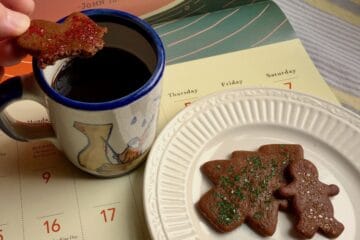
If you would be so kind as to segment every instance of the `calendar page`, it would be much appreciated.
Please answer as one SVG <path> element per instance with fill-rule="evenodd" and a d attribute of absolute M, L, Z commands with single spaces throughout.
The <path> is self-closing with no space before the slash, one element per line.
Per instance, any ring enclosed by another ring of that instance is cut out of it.
<path fill-rule="evenodd" d="M 137 2 L 142 3 L 141 8 L 133 12 L 142 15 L 151 22 L 163 41 L 166 49 L 167 64 L 163 80 L 163 90 L 158 128 L 159 132 L 176 113 L 203 96 L 230 88 L 263 87 L 283 88 L 307 93 L 337 104 L 336 99 L 316 69 L 283 13 L 273 2 L 265 0 L 255 1 L 233 1 L 185 0 L 153 1 L 156 5 L 145 4 L 141 1 L 103 1 L 37 0 L 43 11 L 36 11 L 37 16 L 46 16 L 50 19 L 57 19 L 65 14 L 56 6 L 66 6 L 68 11 L 97 6 L 107 7 L 101 3 L 113 4 L 118 3 L 126 10 Z M 0 240 L 131 240 L 145 240 L 150 238 L 144 214 L 142 193 L 143 189 L 143 175 L 146 162 L 130 173 L 119 178 L 103 179 L 88 175 L 75 167 L 66 158 L 53 144 L 47 141 L 23 142 L 14 141 L 0 131 Z M 44 108 L 30 101 L 24 101 L 12 105 L 7 109 L 8 113 L 20 121 L 42 124 L 50 121 Z M 4 79 L 31 72 L 31 57 L 26 57 L 20 64 L 6 69 Z M 179 20 L 173 17 L 186 15 L 190 16 Z M 222 10 L 210 12 L 204 11 L 217 8 Z M 242 2 L 251 5 L 234 4 Z M 194 12 L 203 13 L 194 16 Z"/>

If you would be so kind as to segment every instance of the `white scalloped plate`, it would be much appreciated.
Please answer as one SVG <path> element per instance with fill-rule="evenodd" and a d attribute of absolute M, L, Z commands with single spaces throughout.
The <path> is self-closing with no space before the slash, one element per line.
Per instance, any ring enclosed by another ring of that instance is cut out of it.
<path fill-rule="evenodd" d="M 148 158 L 144 178 L 144 202 L 147 221 L 153 239 L 185 240 L 192 239 L 212 240 L 259 239 L 259 236 L 244 224 L 230 233 L 220 234 L 214 231 L 198 213 L 195 208 L 195 204 L 203 194 L 211 188 L 209 181 L 201 173 L 199 168 L 204 162 L 214 159 L 227 159 L 234 149 L 255 150 L 261 145 L 273 143 L 297 143 L 303 145 L 305 158 L 312 160 L 318 168 L 321 182 L 338 184 L 341 193 L 331 199 L 335 210 L 335 217 L 347 227 L 338 239 L 360 239 L 360 210 L 359 206 L 360 192 L 360 120 L 358 116 L 342 108 L 310 96 L 291 91 L 271 89 L 240 89 L 210 95 L 194 103 L 179 113 L 163 130 L 154 144 Z M 292 229 L 291 219 L 287 214 L 280 212 L 277 229 L 271 239 L 296 239 Z M 313 239 L 325 239 L 322 235 L 316 234 Z"/>

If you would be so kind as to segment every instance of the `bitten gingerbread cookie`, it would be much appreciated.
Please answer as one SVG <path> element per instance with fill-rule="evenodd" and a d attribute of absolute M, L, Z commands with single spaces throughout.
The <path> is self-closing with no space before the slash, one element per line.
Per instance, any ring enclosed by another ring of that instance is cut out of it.
<path fill-rule="evenodd" d="M 217 231 L 226 232 L 233 230 L 246 221 L 255 231 L 264 236 L 270 236 L 275 232 L 277 223 L 278 209 L 287 207 L 287 201 L 276 199 L 273 193 L 286 184 L 283 176 L 283 172 L 290 162 L 299 160 L 303 158 L 303 151 L 301 145 L 266 145 L 261 147 L 258 151 L 237 151 L 233 152 L 230 160 L 216 160 L 205 163 L 201 168 L 202 172 L 216 185 L 212 189 L 203 195 L 197 204 L 197 207 L 200 212 Z"/>
<path fill-rule="evenodd" d="M 289 167 L 289 174 L 293 177 L 293 181 L 288 185 L 280 188 L 280 194 L 285 197 L 292 197 L 293 207 L 298 218 L 298 221 L 295 227 L 300 234 L 307 238 L 311 238 L 317 231 L 321 231 L 326 236 L 330 238 L 334 238 L 338 236 L 343 232 L 344 228 L 343 224 L 338 221 L 334 218 L 334 210 L 329 197 L 338 194 L 339 188 L 335 185 L 328 185 L 319 181 L 318 176 L 318 172 L 314 164 L 307 160 L 293 161 Z"/>
<path fill-rule="evenodd" d="M 17 39 L 17 44 L 31 55 L 37 58 L 40 66 L 42 67 L 53 64 L 57 60 L 62 58 L 80 55 L 85 56 L 91 56 L 93 55 L 104 46 L 103 36 L 107 31 L 107 29 L 96 24 L 95 22 L 85 15 L 79 12 L 75 12 L 67 17 L 64 22 L 60 24 L 43 20 L 32 20 L 29 29 Z"/>

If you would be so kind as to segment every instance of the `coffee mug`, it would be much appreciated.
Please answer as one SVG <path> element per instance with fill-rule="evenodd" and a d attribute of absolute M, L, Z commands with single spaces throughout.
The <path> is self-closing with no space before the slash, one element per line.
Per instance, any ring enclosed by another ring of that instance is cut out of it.
<path fill-rule="evenodd" d="M 82 12 L 101 25 L 107 27 L 108 32 L 104 37 L 105 47 L 94 56 L 89 58 L 70 58 L 58 60 L 55 64 L 42 69 L 38 65 L 37 60 L 33 58 L 33 73 L 26 76 L 13 77 L 0 84 L 0 127 L 9 136 L 19 141 L 48 140 L 54 143 L 67 157 L 75 166 L 93 175 L 105 177 L 111 177 L 123 175 L 136 167 L 143 161 L 155 138 L 161 92 L 161 81 L 165 64 L 165 51 L 161 40 L 153 28 L 143 20 L 128 13 L 116 10 L 104 9 L 90 9 Z M 46 108 L 50 122 L 41 125 L 21 122 L 15 119 L 7 113 L 6 109 L 9 104 L 24 99 L 36 101 Z"/>

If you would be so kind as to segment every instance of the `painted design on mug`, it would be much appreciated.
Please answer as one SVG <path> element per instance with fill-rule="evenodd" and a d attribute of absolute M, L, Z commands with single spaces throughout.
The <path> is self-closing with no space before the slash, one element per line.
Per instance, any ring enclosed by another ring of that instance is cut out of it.
<path fill-rule="evenodd" d="M 119 170 L 124 170 L 128 164 L 141 156 L 144 151 L 143 148 L 144 142 L 148 139 L 152 123 L 155 117 L 155 113 L 147 123 L 141 136 L 137 136 L 129 140 L 125 148 L 121 152 L 117 152 L 114 148 L 114 146 L 110 144 L 109 140 L 111 135 L 113 124 L 89 124 L 75 121 L 73 126 L 87 137 L 88 143 L 78 154 L 78 161 L 81 166 L 87 169 L 101 173 L 107 173 Z"/>
<path fill-rule="evenodd" d="M 105 151 L 105 142 L 107 142 L 110 136 L 113 126 L 112 124 L 90 124 L 79 122 L 74 122 L 73 126 L 87 137 L 88 142 L 86 146 L 78 153 L 78 161 L 81 166 L 87 169 L 95 171 L 100 168 L 105 164 L 109 163 L 109 160 Z"/>
<path fill-rule="evenodd" d="M 109 152 L 108 149 L 112 155 L 112 159 L 116 160 L 117 163 L 121 164 L 125 164 L 130 162 L 134 160 L 140 156 L 142 152 L 141 149 L 141 140 L 137 137 L 135 137 L 128 142 L 127 146 L 121 153 L 117 153 L 107 140 L 103 139 L 105 143 L 106 147 L 105 148 L 105 152 L 107 153 Z"/>
<path fill-rule="evenodd" d="M 111 155 L 112 153 L 112 157 L 110 157 L 118 163 L 123 164 L 129 163 L 141 156 L 141 155 L 144 151 L 144 147 L 150 136 L 149 135 L 151 131 L 152 127 L 152 124 L 155 118 L 155 114 L 151 114 L 149 121 L 145 117 L 143 120 L 141 126 L 142 129 L 143 127 L 143 131 L 141 135 L 132 138 L 128 141 L 126 146 L 122 152 L 121 153 L 117 153 L 114 149 L 109 143 L 110 142 L 106 141 L 105 142 L 107 149 L 104 151 L 108 152 L 108 157 L 110 153 Z M 134 116 L 131 121 L 129 125 L 133 125 L 138 121 L 136 116 Z"/>

